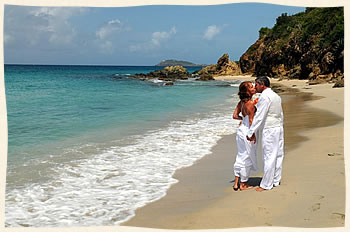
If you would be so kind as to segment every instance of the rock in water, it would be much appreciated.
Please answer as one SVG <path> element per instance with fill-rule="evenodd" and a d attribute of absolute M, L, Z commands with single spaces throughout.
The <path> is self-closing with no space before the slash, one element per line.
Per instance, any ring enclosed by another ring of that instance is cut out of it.
<path fill-rule="evenodd" d="M 166 81 L 170 81 L 183 80 L 187 79 L 191 76 L 187 69 L 181 66 L 168 66 L 161 70 L 157 70 L 146 74 L 136 74 L 131 77 L 136 78 L 141 80 L 156 79 Z"/>

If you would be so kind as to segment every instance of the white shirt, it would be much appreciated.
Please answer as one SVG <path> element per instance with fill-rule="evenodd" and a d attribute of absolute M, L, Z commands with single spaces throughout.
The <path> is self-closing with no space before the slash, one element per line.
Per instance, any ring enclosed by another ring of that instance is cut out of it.
<path fill-rule="evenodd" d="M 254 117 L 252 124 L 247 135 L 250 137 L 261 127 L 266 128 L 278 127 L 283 126 L 283 112 L 282 108 L 281 99 L 271 88 L 266 88 L 261 94 L 257 104 L 257 110 Z"/>

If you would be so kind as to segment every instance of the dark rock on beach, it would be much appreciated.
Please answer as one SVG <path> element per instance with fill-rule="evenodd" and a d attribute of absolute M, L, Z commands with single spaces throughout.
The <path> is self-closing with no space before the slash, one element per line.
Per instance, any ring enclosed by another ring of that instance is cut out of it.
<path fill-rule="evenodd" d="M 334 85 L 333 88 L 337 88 L 344 87 L 344 79 L 342 79 L 338 80 Z"/>

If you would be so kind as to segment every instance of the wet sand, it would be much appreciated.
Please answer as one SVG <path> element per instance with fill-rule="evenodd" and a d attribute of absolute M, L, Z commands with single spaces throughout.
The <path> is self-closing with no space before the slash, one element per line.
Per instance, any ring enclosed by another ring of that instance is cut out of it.
<path fill-rule="evenodd" d="M 331 84 L 310 86 L 304 81 L 273 81 L 275 89 L 279 91 L 282 98 L 285 118 L 285 156 L 281 186 L 261 193 L 251 190 L 233 192 L 232 187 L 233 174 L 232 169 L 236 152 L 235 141 L 235 135 L 224 136 L 213 149 L 211 154 L 198 161 L 192 166 L 178 170 L 174 177 L 180 181 L 171 187 L 165 197 L 137 210 L 135 217 L 122 225 L 126 226 L 171 229 L 214 229 L 263 226 L 304 227 L 343 227 L 345 219 L 345 188 L 344 143 L 343 135 L 344 125 L 344 89 L 333 89 Z M 261 180 L 262 174 L 261 153 L 258 153 L 260 171 L 251 175 L 250 184 L 257 186 Z"/>

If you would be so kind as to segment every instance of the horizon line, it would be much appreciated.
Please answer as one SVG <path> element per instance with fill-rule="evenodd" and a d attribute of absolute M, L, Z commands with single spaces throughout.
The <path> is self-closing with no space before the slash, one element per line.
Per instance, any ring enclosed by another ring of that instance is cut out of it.
<path fill-rule="evenodd" d="M 168 66 L 166 65 L 157 65 L 159 64 L 153 65 L 144 65 L 146 64 L 141 65 L 137 65 L 129 64 L 125 65 L 121 64 L 39 64 L 21 63 L 4 63 L 4 65 L 25 65 L 29 66 L 33 65 L 50 66 L 50 65 L 53 66 L 161 66 Z M 194 67 L 198 67 L 207 66 L 206 64 L 204 65 L 185 65 L 183 66 Z"/>

